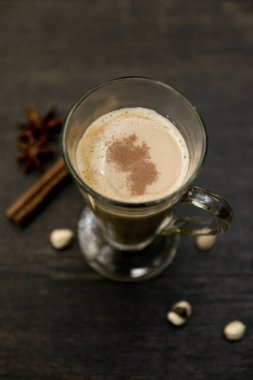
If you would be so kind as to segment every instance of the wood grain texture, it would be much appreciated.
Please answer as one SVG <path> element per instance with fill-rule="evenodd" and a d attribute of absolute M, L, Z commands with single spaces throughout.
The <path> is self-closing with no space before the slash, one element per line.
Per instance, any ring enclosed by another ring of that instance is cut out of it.
<path fill-rule="evenodd" d="M 253 235 L 252 208 L 253 112 L 252 102 L 253 80 L 253 1 L 219 0 L 186 2 L 182 0 L 156 1 L 126 0 L 60 1 L 6 1 L 0 1 L 1 90 L 0 95 L 1 158 L 0 163 L 1 182 L 0 201 L 2 206 L 1 221 L 0 271 L 0 379 L 115 380 L 127 379 L 140 380 L 188 379 L 197 380 L 216 379 L 232 380 L 236 379 L 251 380 L 253 376 Z M 119 284 L 100 278 L 84 263 L 76 243 L 69 249 L 58 253 L 49 245 L 49 234 L 53 228 L 67 227 L 74 228 L 83 201 L 74 185 L 70 183 L 29 227 L 21 231 L 9 224 L 3 211 L 36 177 L 25 177 L 14 162 L 16 125 L 23 116 L 25 107 L 31 104 L 43 112 L 52 105 L 56 105 L 63 117 L 81 95 L 101 82 L 123 75 L 141 75 L 160 79 L 180 89 L 197 107 L 206 122 L 209 138 L 209 150 L 206 162 L 196 184 L 218 192 L 230 201 L 235 211 L 235 221 L 231 230 L 219 239 L 213 251 L 207 254 L 196 253 L 193 239 L 182 239 L 178 254 L 172 266 L 156 280 L 137 285 Z M 193 304 L 193 315 L 188 324 L 180 330 L 166 324 L 166 312 L 174 302 L 185 298 Z M 222 334 L 223 325 L 234 319 L 241 319 L 247 326 L 247 332 L 243 340 L 237 343 L 224 341 Z"/>

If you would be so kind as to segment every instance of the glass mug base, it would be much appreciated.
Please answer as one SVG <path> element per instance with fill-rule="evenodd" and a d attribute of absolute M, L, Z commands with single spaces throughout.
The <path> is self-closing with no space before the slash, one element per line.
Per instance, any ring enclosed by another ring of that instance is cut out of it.
<path fill-rule="evenodd" d="M 81 213 L 78 223 L 78 238 L 81 251 L 88 265 L 101 275 L 110 279 L 125 282 L 138 282 L 147 280 L 156 277 L 166 269 L 172 262 L 177 250 L 179 239 L 179 235 L 167 236 L 157 236 L 148 246 L 141 250 L 135 251 L 129 251 L 116 249 L 107 242 L 103 236 L 101 230 L 93 213 L 86 206 Z"/>

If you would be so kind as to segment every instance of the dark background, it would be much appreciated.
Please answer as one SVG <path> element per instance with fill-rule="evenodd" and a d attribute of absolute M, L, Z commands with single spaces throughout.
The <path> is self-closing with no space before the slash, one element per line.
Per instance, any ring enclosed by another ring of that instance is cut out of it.
<path fill-rule="evenodd" d="M 125 0 L 47 1 L 0 1 L 0 102 L 1 154 L 0 166 L 1 180 L 0 200 L 2 207 L 1 222 L 0 272 L 0 379 L 114 380 L 193 379 L 253 379 L 253 373 L 253 250 L 252 194 L 253 124 L 252 92 L 253 88 L 253 1 L 185 1 L 181 0 L 157 1 Z M 52 105 L 56 105 L 63 118 L 75 101 L 88 90 L 105 81 L 122 75 L 140 75 L 160 79 L 179 89 L 195 104 L 205 120 L 209 137 L 209 151 L 204 168 L 195 183 L 221 194 L 233 205 L 235 220 L 232 229 L 219 239 L 213 251 L 202 255 L 195 250 L 193 237 L 182 239 L 178 254 L 171 267 L 157 279 L 141 284 L 122 284 L 103 279 L 88 268 L 81 256 L 77 242 L 70 248 L 61 252 L 55 252 L 48 242 L 51 229 L 65 227 L 74 228 L 83 200 L 71 182 L 26 229 L 20 230 L 6 220 L 4 209 L 34 181 L 37 175 L 25 176 L 15 162 L 17 122 L 23 119 L 26 105 L 34 105 L 42 114 Z M 193 316 L 185 327 L 176 329 L 166 322 L 166 313 L 174 302 L 185 298 L 193 304 Z M 227 342 L 222 336 L 223 326 L 232 319 L 242 320 L 247 326 L 246 338 L 236 343 Z"/>

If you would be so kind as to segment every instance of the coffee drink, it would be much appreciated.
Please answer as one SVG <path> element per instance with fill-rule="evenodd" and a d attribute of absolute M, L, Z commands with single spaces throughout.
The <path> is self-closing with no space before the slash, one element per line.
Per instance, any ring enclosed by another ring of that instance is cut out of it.
<path fill-rule="evenodd" d="M 216 234 L 226 230 L 232 222 L 232 211 L 227 202 L 217 195 L 192 185 L 204 160 L 206 152 L 206 132 L 201 118 L 188 100 L 172 87 L 160 82 L 145 78 L 130 77 L 116 79 L 100 86 L 86 94 L 76 103 L 67 117 L 62 135 L 62 145 L 63 155 L 67 166 L 85 200 L 85 206 L 80 215 L 78 223 L 78 238 L 82 252 L 90 266 L 106 277 L 123 281 L 137 281 L 151 278 L 162 272 L 171 262 L 176 252 L 178 243 L 178 235 Z M 178 208 L 179 204 L 192 205 L 206 211 L 209 218 L 187 213 L 188 207 Z"/>
<path fill-rule="evenodd" d="M 99 194 L 109 199 L 119 201 L 123 204 L 132 204 L 136 207 L 145 202 L 159 200 L 176 192 L 183 184 L 188 171 L 189 159 L 189 153 L 184 138 L 172 122 L 151 109 L 135 107 L 133 108 L 123 108 L 103 115 L 90 124 L 79 141 L 76 153 L 76 164 L 79 175 L 86 184 Z M 134 247 L 141 241 L 140 247 L 147 245 L 152 240 L 154 235 L 164 224 L 169 223 L 172 217 L 168 210 L 178 197 L 174 195 L 153 212 L 152 208 L 148 211 L 131 214 L 128 209 L 120 208 L 108 209 L 100 202 L 86 195 L 87 203 L 97 216 L 98 222 L 107 240 L 117 247 L 127 249 Z"/>
<path fill-rule="evenodd" d="M 151 109 L 137 107 L 135 108 L 125 108 L 114 111 L 102 116 L 96 120 L 87 128 L 78 145 L 76 159 L 79 174 L 85 183 L 98 193 L 110 199 L 130 203 L 141 203 L 163 198 L 171 194 L 181 187 L 185 179 L 189 164 L 189 153 L 184 138 L 172 122 Z"/>

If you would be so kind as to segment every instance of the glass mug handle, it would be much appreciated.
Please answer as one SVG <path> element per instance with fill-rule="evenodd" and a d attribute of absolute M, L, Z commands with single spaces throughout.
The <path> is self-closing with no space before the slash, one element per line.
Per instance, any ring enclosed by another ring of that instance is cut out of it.
<path fill-rule="evenodd" d="M 164 228 L 160 233 L 163 235 L 180 234 L 185 235 L 215 235 L 223 232 L 231 226 L 233 218 L 233 212 L 231 207 L 225 199 L 216 194 L 198 187 L 192 187 L 186 192 L 180 200 L 181 203 L 190 204 L 209 212 L 209 218 L 205 218 L 197 216 L 178 216 L 174 213 L 172 219 L 169 225 Z"/>

